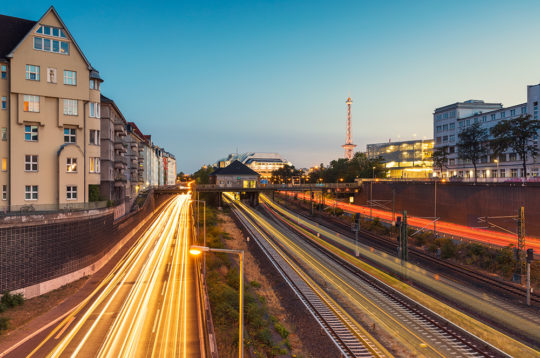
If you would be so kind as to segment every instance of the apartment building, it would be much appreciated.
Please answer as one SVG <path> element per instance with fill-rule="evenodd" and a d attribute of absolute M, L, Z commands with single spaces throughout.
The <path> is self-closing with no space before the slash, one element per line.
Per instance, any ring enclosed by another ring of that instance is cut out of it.
<path fill-rule="evenodd" d="M 91 65 L 72 35 L 54 8 L 50 7 L 39 20 L 35 21 L 0 15 L 0 126 L 1 130 L 0 153 L 1 160 L 0 183 L 3 206 L 82 203 L 88 202 L 90 185 L 100 185 L 100 86 L 102 81 L 97 70 Z"/>
<path fill-rule="evenodd" d="M 131 191 L 130 197 L 134 198 L 142 187 L 144 183 L 143 176 L 143 164 L 144 158 L 142 153 L 145 140 L 144 136 L 137 126 L 134 122 L 128 122 L 127 127 L 127 131 L 128 135 L 126 137 L 127 147 L 127 151 L 126 155 L 128 160 L 128 169 L 127 173 Z"/>
<path fill-rule="evenodd" d="M 433 126 L 435 142 L 435 148 L 447 147 L 448 153 L 448 168 L 442 172 L 434 167 L 434 176 L 473 178 L 473 165 L 458 158 L 457 147 L 459 132 L 475 123 L 480 123 L 481 127 L 489 130 L 499 122 L 523 115 L 530 115 L 533 119 L 538 120 L 538 103 L 540 99 L 540 84 L 527 87 L 527 101 L 513 106 L 505 107 L 500 103 L 489 103 L 479 100 L 470 100 L 436 108 L 433 115 Z M 491 153 L 482 157 L 478 166 L 477 177 L 495 180 L 508 180 L 505 178 L 515 178 L 525 176 L 522 169 L 521 160 L 517 154 L 509 150 L 497 157 Z M 535 177 L 539 175 L 540 164 L 537 158 L 527 157 L 528 167 L 527 177 Z M 539 146 L 536 138 L 533 144 Z M 492 139 L 491 134 L 488 139 Z"/>

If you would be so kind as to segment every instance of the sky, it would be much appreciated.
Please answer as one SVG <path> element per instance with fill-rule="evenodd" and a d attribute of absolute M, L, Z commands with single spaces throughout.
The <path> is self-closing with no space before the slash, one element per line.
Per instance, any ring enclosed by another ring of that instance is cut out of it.
<path fill-rule="evenodd" d="M 420 1 L 293 1 L 129 1 L 125 0 L 81 2 L 72 0 L 47 2 L 27 0 L 3 2 L 0 14 L 38 20 L 52 3 L 86 56 L 103 78 L 102 93 L 115 101 L 128 121 L 132 121 L 157 144 L 177 156 L 177 170 L 190 173 L 233 152 L 278 152 L 297 167 L 308 167 L 342 157 L 346 126 L 346 97 L 352 97 L 352 135 L 358 150 L 365 151 L 365 144 L 433 137 L 432 114 L 435 108 L 467 99 L 478 99 L 510 105 L 526 102 L 526 86 L 540 83 L 540 49 L 538 45 L 540 1 L 479 1 Z"/>

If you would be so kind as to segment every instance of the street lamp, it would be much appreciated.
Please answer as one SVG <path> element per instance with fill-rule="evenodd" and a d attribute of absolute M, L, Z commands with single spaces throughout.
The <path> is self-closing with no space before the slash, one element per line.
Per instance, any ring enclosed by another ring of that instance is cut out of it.
<path fill-rule="evenodd" d="M 498 182 L 499 172 L 499 161 L 498 159 L 494 159 L 494 161 L 497 165 L 497 172 L 496 177 Z"/>
<path fill-rule="evenodd" d="M 206 246 L 206 204 L 205 200 L 191 200 L 194 202 L 197 202 L 197 204 L 202 201 L 203 205 L 203 245 Z M 200 212 L 198 204 L 197 206 L 197 234 L 198 236 L 197 239 L 199 243 L 199 224 Z M 204 257 L 203 262 L 203 273 L 205 276 L 206 272 L 206 260 Z"/>
<path fill-rule="evenodd" d="M 239 257 L 239 264 L 240 268 L 239 273 L 240 277 L 239 284 L 239 347 L 239 358 L 243 358 L 244 354 L 243 334 L 244 328 L 244 308 L 243 310 L 244 302 L 244 281 L 243 277 L 244 265 L 244 251 L 242 250 L 212 248 L 205 246 L 201 246 L 191 245 L 189 252 L 192 255 L 197 256 L 203 253 L 210 252 L 224 253 L 233 254 L 237 254 Z"/>

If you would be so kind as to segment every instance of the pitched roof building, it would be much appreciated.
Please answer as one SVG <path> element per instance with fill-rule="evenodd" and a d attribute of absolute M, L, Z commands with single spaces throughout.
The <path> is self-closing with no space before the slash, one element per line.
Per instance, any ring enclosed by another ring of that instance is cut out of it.
<path fill-rule="evenodd" d="M 240 186 L 246 188 L 251 188 L 255 187 L 259 179 L 260 175 L 249 167 L 237 160 L 236 160 L 227 166 L 222 168 L 218 168 L 210 174 L 210 183 L 223 187 L 236 187 Z"/>

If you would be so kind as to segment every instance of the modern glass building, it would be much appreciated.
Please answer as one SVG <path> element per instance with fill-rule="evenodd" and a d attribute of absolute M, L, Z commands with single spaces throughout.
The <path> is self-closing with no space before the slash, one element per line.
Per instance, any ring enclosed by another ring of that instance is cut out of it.
<path fill-rule="evenodd" d="M 396 142 L 369 144 L 367 146 L 367 154 L 368 158 L 373 159 L 381 157 L 387 169 L 387 178 L 424 178 L 432 176 L 433 170 L 432 154 L 435 141 L 431 140 L 415 140 Z"/>

